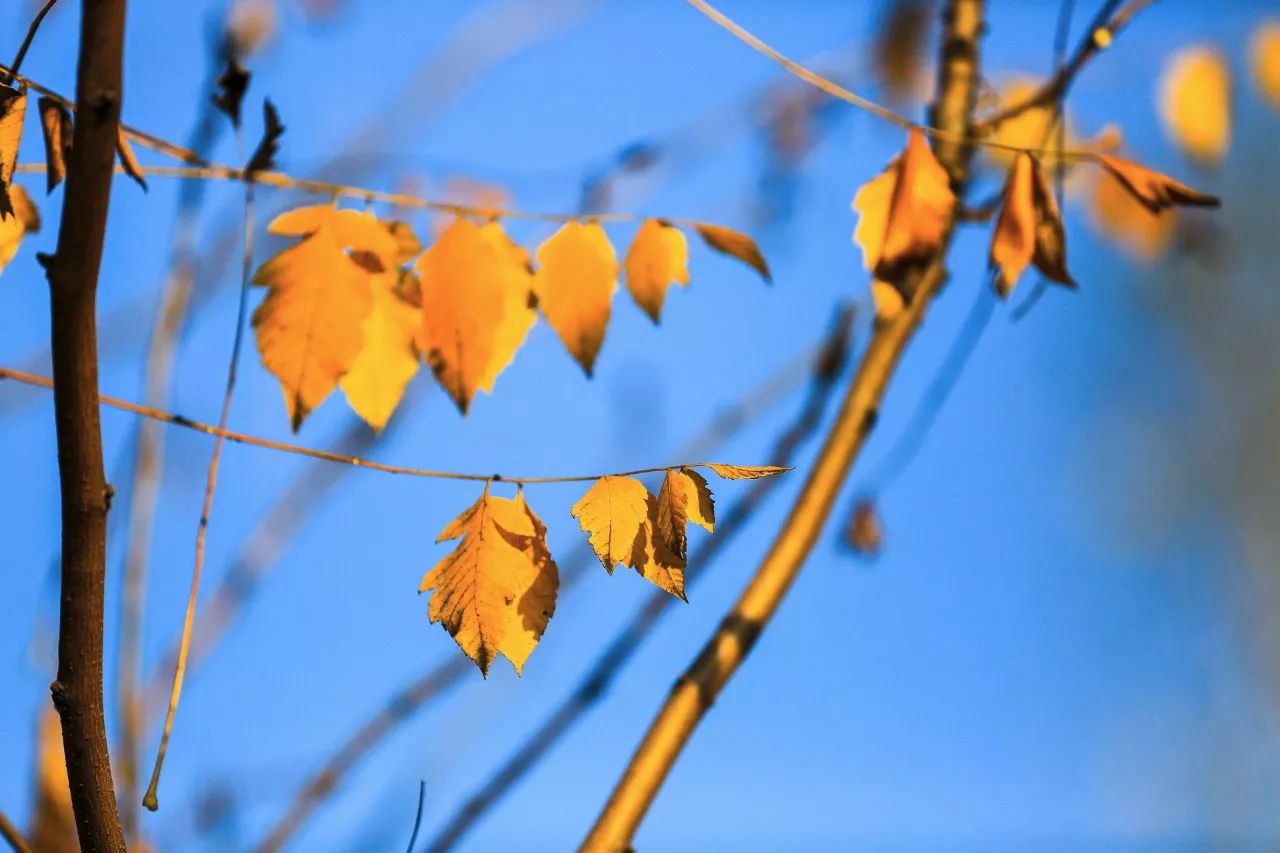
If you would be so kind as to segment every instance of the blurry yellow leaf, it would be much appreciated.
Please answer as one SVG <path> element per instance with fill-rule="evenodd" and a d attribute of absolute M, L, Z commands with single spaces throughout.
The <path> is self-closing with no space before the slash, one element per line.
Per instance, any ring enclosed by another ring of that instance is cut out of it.
<path fill-rule="evenodd" d="M 461 542 L 423 577 L 419 592 L 434 590 L 429 601 L 429 620 L 440 623 L 486 676 L 492 662 L 500 652 L 520 671 L 554 610 L 558 573 L 545 544 L 545 529 L 519 497 L 514 501 L 489 495 L 487 489 L 480 499 L 446 527 L 437 542 L 461 538 Z"/>
<path fill-rule="evenodd" d="M 481 231 L 498 246 L 508 268 L 507 273 L 503 278 L 505 289 L 502 317 L 495 330 L 492 354 L 479 382 L 479 387 L 487 393 L 492 393 L 497 377 L 513 360 L 516 353 L 527 337 L 537 318 L 533 293 L 533 279 L 532 266 L 527 252 L 507 235 L 497 220 L 482 225 Z"/>
<path fill-rule="evenodd" d="M 395 220 L 382 223 L 392 236 L 396 244 L 396 249 L 394 257 L 396 264 L 403 265 L 410 263 L 420 255 L 423 249 L 421 242 L 414 232 L 410 224 L 404 221 Z"/>
<path fill-rule="evenodd" d="M 26 110 L 26 94 L 6 86 L 0 85 L 0 220 L 13 216 L 14 211 L 9 195 L 16 164 Z"/>
<path fill-rule="evenodd" d="M 117 154 L 121 165 L 125 173 L 137 183 L 144 191 L 148 190 L 148 185 L 128 139 L 124 132 L 123 127 L 118 131 L 117 140 Z"/>
<path fill-rule="evenodd" d="M 1061 219 L 1053 193 L 1038 163 L 1031 155 L 1024 152 L 1016 158 L 1003 193 L 1001 213 L 993 232 L 989 256 L 990 266 L 997 271 L 995 286 L 1001 297 L 1007 297 L 1027 266 L 1032 263 L 1050 280 L 1070 286 L 1074 284 L 1065 267 L 1065 236 Z"/>
<path fill-rule="evenodd" d="M 870 181 L 860 187 L 853 200 L 852 208 L 859 218 L 852 238 L 862 251 L 864 268 L 870 271 L 876 268 L 879 261 L 888 221 L 889 211 L 898 177 L 898 157 L 887 168 Z"/>
<path fill-rule="evenodd" d="M 605 335 L 610 316 L 612 297 L 617 285 L 618 264 L 608 237 L 598 223 L 569 221 L 539 247 L 536 253 L 538 268 L 534 281 L 539 308 L 572 356 L 590 377 Z"/>
<path fill-rule="evenodd" d="M 350 258 L 327 224 L 323 224 L 301 242 L 268 260 L 255 274 L 253 282 L 269 286 L 268 295 L 255 312 L 252 322 L 257 331 L 257 342 L 264 366 L 280 380 L 293 430 L 297 431 L 305 417 L 327 397 L 358 357 L 363 345 L 363 323 L 371 307 L 370 272 Z"/>
<path fill-rule="evenodd" d="M 918 95 L 923 74 L 923 49 L 933 17 L 932 3 L 922 0 L 893 0 L 883 18 L 875 45 L 875 70 L 889 100 L 897 104 Z"/>
<path fill-rule="evenodd" d="M 300 207 L 280 214 L 268 226 L 268 233 L 280 235 L 306 236 L 326 226 L 338 243 L 347 249 L 371 253 L 377 257 L 384 269 L 398 265 L 403 243 L 392 231 L 390 225 L 379 221 L 372 213 L 351 209 L 341 209 L 329 204 Z"/>
<path fill-rule="evenodd" d="M 414 340 L 421 323 L 421 309 L 405 300 L 397 290 L 401 272 L 397 270 L 371 277 L 372 306 L 363 324 L 363 347 L 339 383 L 351 408 L 375 430 L 381 429 L 399 404 L 407 385 L 419 368 L 419 357 Z"/>
<path fill-rule="evenodd" d="M 890 206 L 878 267 L 892 266 L 904 261 L 927 257 L 941 245 L 943 236 L 950 224 L 955 199 L 947 172 L 937 160 L 922 132 L 913 128 L 897 167 L 898 176 Z"/>
<path fill-rule="evenodd" d="M 721 478 L 730 480 L 755 479 L 778 475 L 791 470 L 791 468 L 775 466 L 744 466 L 710 463 L 706 465 Z"/>
<path fill-rule="evenodd" d="M 66 168 L 66 159 L 70 153 L 74 129 L 70 111 L 59 102 L 51 98 L 42 96 L 38 102 L 42 126 L 46 159 L 47 192 L 51 193 L 64 179 Z"/>
<path fill-rule="evenodd" d="M 1251 39 L 1251 58 L 1254 80 L 1258 88 L 1274 107 L 1280 108 L 1280 20 L 1264 20 L 1256 29 Z"/>
<path fill-rule="evenodd" d="M 488 233 L 472 222 L 459 218 L 454 221 L 419 259 L 416 265 L 421 284 L 422 308 L 418 345 L 441 386 L 465 414 L 476 391 L 490 375 L 497 339 L 511 293 L 520 288 L 519 273 L 509 261 L 507 250 Z"/>
<path fill-rule="evenodd" d="M 1138 201 L 1155 214 L 1175 205 L 1218 207 L 1221 202 L 1217 197 L 1198 191 L 1163 174 L 1146 168 L 1130 161 L 1106 155 L 1098 155 L 1098 161 L 1105 171 L 1117 181 Z"/>
<path fill-rule="evenodd" d="M 1232 126 L 1232 97 L 1230 71 L 1225 59 L 1217 49 L 1203 45 L 1196 45 L 1178 51 L 1167 60 L 1159 82 L 1160 98 L 1160 117 L 1171 140 L 1193 159 L 1207 165 L 1217 165 L 1224 159 L 1230 146 Z"/>
<path fill-rule="evenodd" d="M 766 260 L 753 239 L 746 234 L 721 226 L 699 223 L 694 226 L 696 231 L 711 248 L 735 258 L 747 264 L 757 271 L 767 283 L 772 281 L 771 273 Z"/>
<path fill-rule="evenodd" d="M 905 306 L 905 301 L 898 288 L 889 282 L 874 278 L 871 283 L 871 294 L 877 320 L 881 322 L 888 322 L 898 315 Z"/>
<path fill-rule="evenodd" d="M 1119 245 L 1138 260 L 1148 262 L 1156 260 L 1167 248 L 1176 230 L 1178 210 L 1170 210 L 1162 214 L 1154 213 L 1139 201 L 1119 182 L 1104 174 L 1095 173 L 1091 211 L 1093 224 L 1106 237 Z"/>
<path fill-rule="evenodd" d="M 13 215 L 0 219 L 0 273 L 2 273 L 16 253 L 24 236 L 29 233 L 36 233 L 40 230 L 41 222 L 38 210 L 22 186 L 14 185 L 9 188 L 9 198 L 13 211 Z"/>
<path fill-rule="evenodd" d="M 1058 159 L 1053 151 L 1055 142 L 1053 130 L 1054 106 L 1048 105 L 1032 107 L 1001 123 L 996 127 L 990 139 L 999 144 L 1034 150 L 1048 148 L 1041 158 L 1046 167 L 1055 167 Z M 1000 90 L 997 111 L 1026 102 L 1038 92 L 1044 84 L 1043 80 L 1024 76 L 1009 80 Z M 983 154 L 992 164 L 1006 169 L 1012 167 L 1018 152 L 994 147 L 984 147 Z M 1069 117 L 1064 113 L 1061 120 L 1065 123 L 1064 148 L 1073 148 L 1077 145 Z"/>
<path fill-rule="evenodd" d="M 636 538 L 648 516 L 648 493 L 643 483 L 631 477 L 605 476 L 595 481 L 581 499 L 572 506 L 571 513 L 578 521 L 583 531 L 588 534 L 590 543 L 604 567 L 611 573 L 616 564 L 630 561 Z"/>
<path fill-rule="evenodd" d="M 624 263 L 628 288 L 634 300 L 655 323 L 659 322 L 668 287 L 673 282 L 688 285 L 688 250 L 686 238 L 681 231 L 659 220 L 647 219 L 639 229 L 628 251 Z"/>

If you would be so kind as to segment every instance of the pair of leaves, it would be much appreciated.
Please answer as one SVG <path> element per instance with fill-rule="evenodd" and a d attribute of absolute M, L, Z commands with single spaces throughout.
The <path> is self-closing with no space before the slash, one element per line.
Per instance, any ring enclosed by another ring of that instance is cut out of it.
<path fill-rule="evenodd" d="M 1007 297 L 1028 265 L 1033 264 L 1049 280 L 1071 287 L 1076 285 L 1066 268 L 1064 227 L 1053 191 L 1038 161 L 1028 153 L 1022 152 L 1016 159 L 1010 171 L 1003 194 L 1001 212 L 993 232 L 989 255 L 990 265 L 996 271 L 995 286 L 1001 297 Z"/>
<path fill-rule="evenodd" d="M 441 624 L 486 676 L 498 653 L 510 659 L 519 674 L 554 613 L 559 574 L 547 546 L 545 526 L 527 505 L 522 490 L 511 500 L 492 496 L 487 485 L 481 498 L 445 527 L 436 542 L 462 540 L 423 577 L 419 592 L 432 592 L 428 607 L 429 621 Z M 705 478 L 689 467 L 668 468 L 659 494 L 653 496 L 639 480 L 622 474 L 597 478 L 572 510 L 605 568 L 611 573 L 617 564 L 627 565 L 664 590 L 683 599 L 687 551 L 687 525 L 692 522 L 712 533 L 714 526 L 714 502 Z M 708 464 L 709 468 L 725 479 L 750 479 L 778 475 L 788 469 L 770 466 L 754 467 Z"/>

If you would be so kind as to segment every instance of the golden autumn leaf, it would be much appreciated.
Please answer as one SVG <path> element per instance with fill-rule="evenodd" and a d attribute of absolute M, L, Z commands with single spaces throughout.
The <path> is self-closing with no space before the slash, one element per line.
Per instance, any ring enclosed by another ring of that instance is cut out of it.
<path fill-rule="evenodd" d="M 613 248 L 599 223 L 570 221 L 538 247 L 536 254 L 538 268 L 533 281 L 539 308 L 566 348 L 588 376 L 592 375 L 594 364 L 604 339 L 611 312 L 611 300 L 617 285 L 618 266 Z"/>
<path fill-rule="evenodd" d="M 444 557 L 424 576 L 418 591 L 433 591 L 429 603 L 429 621 L 439 622 L 486 676 L 493 661 L 500 652 L 511 661 L 519 673 L 553 613 L 559 575 L 545 544 L 545 529 L 528 508 L 521 494 L 515 501 L 489 495 L 487 488 L 482 497 L 447 526 L 436 542 L 461 539 L 454 551 Z"/>
<path fill-rule="evenodd" d="M 1230 70 L 1224 56 L 1216 49 L 1206 45 L 1196 45 L 1182 49 L 1168 58 L 1159 81 L 1159 111 L 1166 133 L 1174 143 L 1195 161 L 1212 166 L 1221 163 L 1229 150 L 1232 130 L 1232 90 Z"/>
<path fill-rule="evenodd" d="M 631 477 L 619 476 L 606 476 L 596 480 L 582 497 L 572 507 L 571 514 L 578 520 L 582 530 L 588 534 L 591 546 L 607 571 L 611 573 L 617 563 L 626 564 L 631 558 L 635 541 L 648 516 L 648 493 L 643 483 Z"/>
<path fill-rule="evenodd" d="M 66 160 L 70 153 L 74 130 L 71 112 L 59 102 L 51 98 L 42 96 L 37 103 L 41 119 L 45 151 L 47 192 L 51 193 L 63 180 L 66 170 Z"/>
<path fill-rule="evenodd" d="M 417 262 L 422 308 L 418 344 L 441 387 L 446 391 L 464 415 L 477 390 L 493 379 L 492 367 L 498 347 L 498 337 L 511 303 L 511 293 L 521 290 L 524 273 L 510 261 L 509 251 L 492 233 L 466 219 L 456 218 Z"/>
<path fill-rule="evenodd" d="M 29 233 L 38 233 L 41 226 L 39 211 L 22 186 L 14 185 L 9 188 L 9 198 L 13 211 L 13 215 L 0 219 L 0 274 L 4 270 L 14 257 L 25 235 Z"/>
<path fill-rule="evenodd" d="M 1072 287 L 1074 282 L 1066 271 L 1064 229 L 1053 192 L 1038 163 L 1030 154 L 1023 152 L 1015 160 L 1003 192 L 1001 212 L 993 232 L 989 255 L 990 266 L 996 270 L 995 287 L 1001 297 L 1007 297 L 1027 266 L 1033 263 L 1050 280 Z"/>
<path fill-rule="evenodd" d="M 674 282 L 687 287 L 689 280 L 688 265 L 688 248 L 685 236 L 680 230 L 660 220 L 647 218 L 638 231 L 627 253 L 624 264 L 628 289 L 634 300 L 656 324 L 659 320 L 669 285 Z"/>
<path fill-rule="evenodd" d="M 1221 203 L 1219 198 L 1196 190 L 1170 177 L 1127 160 L 1107 155 L 1098 155 L 1097 160 L 1106 172 L 1117 181 L 1138 201 L 1154 214 L 1176 205 L 1218 207 Z"/>
<path fill-rule="evenodd" d="M 1251 38 L 1250 47 L 1250 58 L 1255 85 L 1273 107 L 1280 108 L 1280 20 L 1265 20 L 1257 27 Z"/>
<path fill-rule="evenodd" d="M 633 568 L 644 578 L 670 594 L 686 601 L 685 590 L 686 557 L 672 546 L 664 529 L 664 524 L 670 524 L 670 520 L 663 521 L 660 500 L 646 492 L 645 499 L 646 510 L 644 523 L 640 527 L 632 544 L 631 551 L 625 563 Z M 680 536 L 684 535 L 683 519 L 680 524 Z"/>
<path fill-rule="evenodd" d="M 399 220 L 385 221 L 382 224 L 392 236 L 396 243 L 395 262 L 399 265 L 404 265 L 414 261 L 421 253 L 424 247 L 409 223 Z"/>
<path fill-rule="evenodd" d="M 511 239 L 502 228 L 501 223 L 495 220 L 485 224 L 481 229 L 487 237 L 498 245 L 508 269 L 503 279 L 506 289 L 504 293 L 502 317 L 494 331 L 492 355 L 479 380 L 479 387 L 487 393 L 492 393 L 497 377 L 514 359 L 516 353 L 537 321 L 536 300 L 533 294 L 533 280 L 532 263 L 526 250 Z"/>
<path fill-rule="evenodd" d="M 736 258 L 756 270 L 767 283 L 772 283 L 771 272 L 767 262 L 754 240 L 750 236 L 726 227 L 702 223 L 697 223 L 694 228 L 708 246 L 721 253 Z"/>
<path fill-rule="evenodd" d="M 9 195 L 13 177 L 16 168 L 18 151 L 21 139 L 25 115 L 27 95 L 8 86 L 0 85 L 0 220 L 10 217 L 15 213 Z"/>
<path fill-rule="evenodd" d="M 1140 261 L 1151 262 L 1160 257 L 1170 244 L 1177 227 L 1177 209 L 1169 210 L 1161 214 L 1155 213 L 1142 203 L 1119 182 L 1104 174 L 1096 173 L 1091 199 L 1091 222 L 1103 235 Z"/>
<path fill-rule="evenodd" d="M 371 307 L 363 323 L 363 346 L 340 381 L 340 386 L 351 408 L 375 430 L 380 430 L 400 403 L 407 385 L 419 368 L 420 360 L 415 341 L 421 322 L 421 309 L 407 301 L 400 291 L 402 272 L 398 269 L 371 277 Z"/>
<path fill-rule="evenodd" d="M 339 208 L 331 204 L 305 206 L 281 213 L 267 226 L 268 233 L 290 236 L 306 236 L 326 227 L 337 242 L 345 249 L 370 253 L 377 257 L 384 270 L 398 265 L 403 241 L 397 237 L 388 224 L 382 222 L 369 212 L 352 209 Z"/>
<path fill-rule="evenodd" d="M 772 466 L 744 466 L 715 463 L 707 463 L 705 467 L 709 468 L 717 475 L 723 479 L 731 480 L 756 479 L 783 474 L 793 469 L 788 467 Z"/>
<path fill-rule="evenodd" d="M 257 333 L 257 344 L 264 366 L 280 380 L 293 430 L 297 431 L 305 417 L 327 397 L 359 356 L 364 342 L 363 324 L 372 304 L 369 270 L 353 261 L 328 225 L 323 224 L 297 244 L 262 264 L 252 282 L 269 286 L 268 295 L 254 313 L 253 324 Z"/>
<path fill-rule="evenodd" d="M 898 177 L 897 166 L 900 158 L 896 158 L 886 169 L 874 178 L 861 186 L 853 198 L 852 207 L 858 218 L 853 237 L 854 242 L 862 251 L 864 268 L 869 271 L 875 269 L 879 262 L 888 220 L 889 211 Z"/>
<path fill-rule="evenodd" d="M 118 130 L 117 141 L 117 155 L 124 172 L 137 183 L 144 191 L 148 191 L 148 185 L 129 141 L 122 127 Z"/>
<path fill-rule="evenodd" d="M 1049 145 L 1051 150 L 1045 152 L 1042 159 L 1046 166 L 1056 166 L 1057 158 L 1053 150 L 1054 105 L 1049 104 L 1029 108 L 997 125 L 990 139 L 997 144 L 1035 150 Z M 1002 109 L 1026 102 L 1042 88 L 1044 80 L 1029 76 L 1019 76 L 1011 79 L 1000 87 L 997 109 Z M 983 157 L 995 165 L 1006 169 L 1012 167 L 1019 152 L 999 147 L 983 147 Z M 1064 148 L 1076 148 L 1077 143 L 1069 116 L 1065 112 L 1061 119 L 1065 124 Z"/>
<path fill-rule="evenodd" d="M 687 559 L 687 523 L 692 522 L 701 526 L 709 532 L 714 530 L 714 506 L 712 495 L 705 479 L 695 471 L 685 468 L 673 468 L 667 470 L 657 498 L 657 508 L 655 522 L 656 533 L 682 561 Z"/>

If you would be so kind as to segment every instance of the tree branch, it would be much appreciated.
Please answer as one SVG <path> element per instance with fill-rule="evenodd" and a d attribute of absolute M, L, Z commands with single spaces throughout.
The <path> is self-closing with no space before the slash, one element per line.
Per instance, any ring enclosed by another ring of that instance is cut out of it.
<path fill-rule="evenodd" d="M 2 810 L 0 810 L 0 838 L 4 839 L 15 853 L 32 853 L 32 848 L 23 835 Z"/>
<path fill-rule="evenodd" d="M 76 123 L 56 251 L 49 265 L 54 393 L 61 498 L 62 554 L 58 673 L 50 689 L 61 720 L 71 798 L 81 846 L 85 851 L 125 851 L 125 845 L 113 787 L 103 711 L 103 641 L 106 521 L 111 492 L 105 481 L 99 413 L 96 323 L 96 294 L 108 212 L 123 92 L 122 71 L 125 0 L 83 0 L 77 78 L 77 101 L 86 106 Z"/>
<path fill-rule="evenodd" d="M 698 723 L 743 661 L 775 612 L 818 538 L 846 476 L 876 420 L 878 409 L 901 357 L 945 279 L 945 253 L 950 241 L 950 226 L 942 247 L 910 280 L 897 283 L 912 299 L 903 311 L 876 328 L 838 416 L 814 466 L 775 542 L 739 599 L 693 663 L 676 682 L 583 845 L 583 851 L 622 851 L 628 849 L 638 826 Z M 950 175 L 958 195 L 963 189 L 973 148 L 967 141 L 971 132 L 972 111 L 979 78 L 979 42 L 984 26 L 984 0 L 950 0 L 944 14 L 944 32 L 939 72 L 939 94 L 932 110 L 931 123 L 946 133 L 937 139 L 936 154 Z"/>

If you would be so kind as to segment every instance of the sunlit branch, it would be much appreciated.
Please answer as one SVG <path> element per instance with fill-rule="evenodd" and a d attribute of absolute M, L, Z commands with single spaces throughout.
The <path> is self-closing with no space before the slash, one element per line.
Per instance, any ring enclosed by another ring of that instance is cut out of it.
<path fill-rule="evenodd" d="M 4 812 L 0 809 L 0 835 L 8 844 L 14 853 L 32 853 L 32 848 L 20 831 L 10 820 Z"/>

